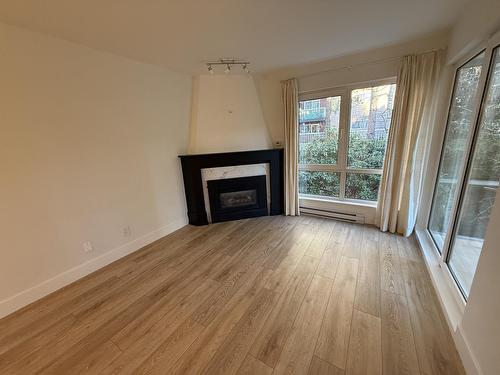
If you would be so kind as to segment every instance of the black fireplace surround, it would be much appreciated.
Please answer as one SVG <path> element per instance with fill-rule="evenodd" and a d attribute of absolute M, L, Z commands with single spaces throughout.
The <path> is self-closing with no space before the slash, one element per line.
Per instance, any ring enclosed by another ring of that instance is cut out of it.
<path fill-rule="evenodd" d="M 284 209 L 284 191 L 283 158 L 283 149 L 269 149 L 265 150 L 220 153 L 204 154 L 184 155 L 178 156 L 181 160 L 188 215 L 189 223 L 193 225 L 206 225 L 208 222 L 204 199 L 202 181 L 201 170 L 205 168 L 210 168 L 265 163 L 269 163 L 270 191 L 270 204 L 269 215 L 279 215 L 283 213 Z"/>

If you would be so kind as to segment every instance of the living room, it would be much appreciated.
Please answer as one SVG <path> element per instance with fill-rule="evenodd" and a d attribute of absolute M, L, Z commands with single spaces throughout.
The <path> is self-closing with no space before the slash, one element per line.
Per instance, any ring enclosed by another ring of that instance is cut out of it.
<path fill-rule="evenodd" d="M 168 2 L 3 1 L 0 10 L 1 195 L 0 374 L 212 373 L 219 374 L 500 374 L 498 347 L 500 340 L 499 252 L 500 204 L 495 198 L 500 178 L 500 4 L 495 0 L 345 1 Z"/>

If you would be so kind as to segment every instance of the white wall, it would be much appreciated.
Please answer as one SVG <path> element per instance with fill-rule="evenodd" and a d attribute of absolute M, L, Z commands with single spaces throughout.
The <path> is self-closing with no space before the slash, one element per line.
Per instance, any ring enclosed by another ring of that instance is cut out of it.
<path fill-rule="evenodd" d="M 456 22 L 451 35 L 447 59 L 449 63 L 453 63 L 462 57 L 478 44 L 492 36 L 500 27 L 500 2 L 497 0 L 474 0 L 468 2 L 462 11 L 461 15 Z"/>
<path fill-rule="evenodd" d="M 201 75 L 193 79 L 193 99 L 191 123 L 189 153 L 203 153 L 250 150 L 266 149 L 272 147 L 271 138 L 263 116 L 261 104 L 253 78 L 247 75 Z"/>
<path fill-rule="evenodd" d="M 24 30 L 0 23 L 0 316 L 17 308 L 185 224 L 186 212 L 178 154 L 187 152 L 191 87 L 190 77 Z M 94 251 L 86 254 L 82 249 L 82 242 L 92 240 Z M 131 226 L 132 235 L 124 238 L 123 227 Z"/>

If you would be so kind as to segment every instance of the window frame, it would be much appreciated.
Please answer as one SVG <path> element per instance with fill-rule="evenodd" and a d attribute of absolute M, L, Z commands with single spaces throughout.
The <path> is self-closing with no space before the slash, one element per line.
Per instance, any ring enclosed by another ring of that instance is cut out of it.
<path fill-rule="evenodd" d="M 336 172 L 340 174 L 340 190 L 339 197 L 322 196 L 299 193 L 299 198 L 310 198 L 341 202 L 350 202 L 369 206 L 373 206 L 377 204 L 378 198 L 376 201 L 348 198 L 345 197 L 347 173 L 360 174 L 367 174 L 382 175 L 384 169 L 371 169 L 348 167 L 348 152 L 350 129 L 351 107 L 351 94 L 353 90 L 392 84 L 396 84 L 397 77 L 390 77 L 381 79 L 366 81 L 348 85 L 327 89 L 304 92 L 299 92 L 297 106 L 298 108 L 301 101 L 312 100 L 318 100 L 329 97 L 340 97 L 341 102 L 340 108 L 337 164 L 300 164 L 297 160 L 297 165 L 298 171 Z M 297 150 L 297 156 L 299 151 Z"/>
<path fill-rule="evenodd" d="M 484 92 L 484 85 L 486 81 L 486 74 L 482 73 L 489 67 L 484 65 L 492 55 L 487 53 L 486 46 L 472 54 L 468 54 L 467 57 L 454 67 L 453 83 L 451 87 L 447 109 L 444 133 L 440 140 L 439 161 L 434 180 L 434 186 L 431 195 L 431 201 L 428 212 L 427 218 L 426 227 L 432 240 L 436 247 L 438 254 L 443 255 L 443 261 L 446 262 L 448 258 L 449 248 L 449 237 L 448 233 L 453 230 L 455 213 L 458 207 L 463 185 L 463 179 L 465 175 L 465 167 L 468 163 L 470 156 L 471 146 L 476 132 L 477 122 L 480 112 L 481 105 Z M 442 245 L 443 248 L 441 252 L 437 243 L 429 228 L 431 216 L 435 201 L 435 197 L 437 190 L 437 184 L 439 177 L 439 173 L 443 160 L 443 154 L 445 142 L 449 133 L 449 128 L 450 114 L 453 104 L 454 95 L 458 77 L 459 70 L 483 52 L 485 52 L 480 78 L 477 89 L 479 94 L 477 95 L 474 106 L 474 113 L 471 122 L 471 130 L 467 138 L 465 148 L 465 153 L 463 161 L 459 167 L 460 173 L 457 179 L 457 193 L 452 206 L 450 223 L 448 225 L 447 234 L 445 240 Z"/>
<path fill-rule="evenodd" d="M 423 218 L 417 221 L 417 236 L 421 242 L 430 246 L 439 267 L 446 274 L 455 298 L 461 308 L 462 313 L 468 298 L 449 264 L 452 247 L 452 242 L 455 237 L 460 217 L 460 209 L 467 184 L 467 180 L 472 162 L 474 148 L 480 128 L 480 117 L 486 96 L 488 83 L 492 74 L 491 69 L 495 48 L 500 47 L 500 31 L 490 39 L 478 45 L 461 58 L 452 66 L 453 72 L 452 84 L 448 91 L 448 105 L 440 133 L 436 134 L 438 147 L 427 158 L 438 157 L 439 161 L 430 178 L 424 183 L 432 185 L 426 200 L 423 196 L 422 202 L 428 201 L 427 205 L 419 208 L 423 213 Z M 438 180 L 445 140 L 448 133 L 448 123 L 459 69 L 484 51 L 485 53 L 480 80 L 478 84 L 478 94 L 475 102 L 472 130 L 468 136 L 465 150 L 466 154 L 460 168 L 460 173 L 457 186 L 457 193 L 452 206 L 451 218 L 441 253 L 429 228 L 430 222 Z"/>

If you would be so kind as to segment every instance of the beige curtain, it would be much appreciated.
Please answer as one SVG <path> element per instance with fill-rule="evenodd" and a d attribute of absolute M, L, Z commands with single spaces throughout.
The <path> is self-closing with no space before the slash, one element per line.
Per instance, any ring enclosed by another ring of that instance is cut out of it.
<path fill-rule="evenodd" d="M 297 155 L 298 145 L 298 87 L 296 79 L 290 79 L 281 82 L 282 90 L 282 97 L 284 112 L 285 157 L 285 214 L 294 216 L 299 214 L 298 185 Z"/>
<path fill-rule="evenodd" d="M 404 56 L 398 75 L 396 94 L 384 165 L 384 171 L 381 183 L 377 210 L 376 223 L 382 231 L 396 232 L 408 236 L 412 233 L 415 225 L 417 210 L 420 202 L 425 161 L 423 157 L 426 153 L 427 138 L 434 121 L 436 106 L 437 87 L 443 59 L 443 51 L 434 51 L 426 54 Z"/>

